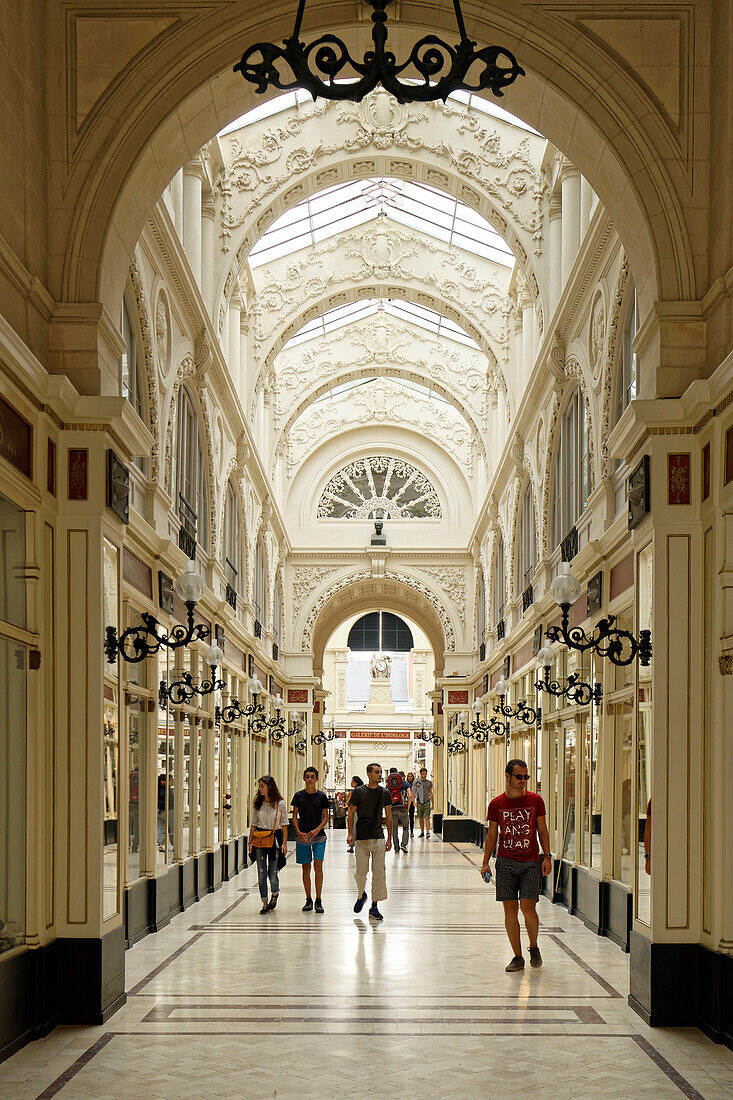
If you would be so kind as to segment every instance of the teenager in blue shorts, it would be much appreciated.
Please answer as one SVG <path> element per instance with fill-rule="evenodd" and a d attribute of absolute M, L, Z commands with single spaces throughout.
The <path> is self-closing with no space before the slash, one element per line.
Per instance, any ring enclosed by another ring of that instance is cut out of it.
<path fill-rule="evenodd" d="M 322 901 L 323 866 L 326 844 L 326 835 L 325 831 L 329 818 L 329 802 L 325 793 L 317 789 L 319 775 L 316 768 L 311 766 L 304 770 L 304 789 L 294 795 L 291 804 L 293 809 L 292 822 L 296 835 L 296 863 L 302 866 L 302 876 L 306 899 L 302 912 L 310 912 L 314 909 L 311 887 L 311 862 L 314 866 L 315 888 L 315 912 L 324 913 Z"/>

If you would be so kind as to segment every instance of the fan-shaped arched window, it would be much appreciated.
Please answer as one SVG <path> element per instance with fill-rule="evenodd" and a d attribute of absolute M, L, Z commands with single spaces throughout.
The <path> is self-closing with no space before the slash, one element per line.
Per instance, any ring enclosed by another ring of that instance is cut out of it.
<path fill-rule="evenodd" d="M 227 586 L 226 598 L 230 605 L 236 610 L 238 596 L 242 594 L 242 587 L 244 580 L 244 574 L 241 545 L 241 526 L 239 506 L 237 496 L 231 481 L 227 486 L 224 519 L 223 561 L 225 578 Z"/>
<path fill-rule="evenodd" d="M 338 472 L 325 487 L 318 506 L 317 517 L 340 519 L 388 519 L 441 518 L 442 512 L 438 494 L 429 479 L 411 464 L 397 458 L 384 456 L 370 456 L 351 463 Z"/>
<path fill-rule="evenodd" d="M 141 418 L 145 420 L 144 411 L 144 395 L 142 381 L 143 376 L 137 328 L 133 320 L 133 313 L 125 296 L 122 303 L 121 330 L 125 346 L 120 361 L 120 394 L 129 401 Z"/>
<path fill-rule="evenodd" d="M 477 593 L 476 646 L 478 650 L 484 644 L 486 629 L 486 596 L 484 575 L 483 568 L 479 566 L 477 585 Z"/>
<path fill-rule="evenodd" d="M 580 389 L 576 388 L 567 403 L 559 425 L 553 463 L 553 522 L 552 526 L 554 546 L 559 545 L 572 529 L 587 505 L 590 470 L 585 405 Z"/>
<path fill-rule="evenodd" d="M 532 488 L 531 482 L 527 481 L 520 501 L 517 531 L 517 555 L 516 562 L 518 591 L 524 595 L 529 592 L 530 596 L 523 601 L 523 610 L 531 603 L 531 589 L 532 580 L 537 564 L 537 536 Z"/>
<path fill-rule="evenodd" d="M 506 590 L 504 549 L 503 538 L 500 531 L 497 536 L 495 544 L 492 581 L 493 585 L 493 605 L 492 610 L 494 628 L 498 630 L 499 641 L 503 637 Z"/>
<path fill-rule="evenodd" d="M 253 596 L 253 606 L 255 622 L 254 632 L 256 637 L 262 637 L 262 625 L 265 621 L 266 617 L 267 584 L 266 571 L 266 557 L 263 537 L 260 533 L 257 540 L 255 552 Z"/>
<path fill-rule="evenodd" d="M 208 499 L 205 468 L 204 449 L 202 442 L 198 416 L 192 399 L 186 388 L 182 386 L 179 391 L 171 477 L 171 489 L 177 513 L 181 521 L 179 544 L 190 558 L 195 558 L 197 544 L 205 549 L 208 538 Z"/>
<path fill-rule="evenodd" d="M 408 625 L 398 616 L 389 612 L 379 611 L 366 614 L 354 623 L 349 633 L 347 645 L 352 652 L 376 652 L 409 653 L 414 645 L 412 633 Z"/>
<path fill-rule="evenodd" d="M 630 403 L 637 396 L 637 370 L 636 357 L 633 346 L 638 326 L 638 315 L 636 291 L 633 282 L 630 287 L 629 300 L 625 315 L 619 352 L 616 399 L 616 419 L 618 420 Z"/>
<path fill-rule="evenodd" d="M 278 570 L 275 582 L 273 600 L 274 600 L 273 613 L 273 657 L 276 661 L 279 656 L 279 652 L 282 642 L 282 597 L 281 572 Z"/>

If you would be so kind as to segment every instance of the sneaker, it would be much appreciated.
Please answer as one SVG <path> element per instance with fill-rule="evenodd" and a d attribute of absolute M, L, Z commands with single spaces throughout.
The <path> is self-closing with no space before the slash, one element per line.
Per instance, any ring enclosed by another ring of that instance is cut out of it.
<path fill-rule="evenodd" d="M 260 910 L 260 914 L 264 914 L 268 912 L 269 912 L 269 905 L 267 901 L 263 900 L 261 909 Z"/>
<path fill-rule="evenodd" d="M 408 849 L 407 845 L 403 844 L 401 846 L 401 850 L 405 853 L 409 852 L 408 851 Z"/>
<path fill-rule="evenodd" d="M 426 836 L 429 838 L 431 834 L 429 830 L 428 829 Z"/>
<path fill-rule="evenodd" d="M 315 913 L 324 913 L 324 909 L 321 898 L 317 898 L 315 902 Z"/>
<path fill-rule="evenodd" d="M 530 965 L 533 968 L 540 968 L 542 965 L 542 959 L 539 947 L 529 947 Z"/>
<path fill-rule="evenodd" d="M 525 966 L 525 959 L 521 956 L 515 956 L 507 966 L 506 965 L 505 971 L 509 973 L 523 970 Z"/>
<path fill-rule="evenodd" d="M 422 831 L 419 835 L 420 838 L 424 838 L 425 837 L 425 833 L 423 832 Z"/>
<path fill-rule="evenodd" d="M 347 847 L 347 853 L 352 854 L 354 853 L 354 847 Z"/>
<path fill-rule="evenodd" d="M 357 900 L 354 905 L 353 910 L 356 913 L 360 913 L 367 899 L 367 895 L 365 891 Z"/>
<path fill-rule="evenodd" d="M 369 918 L 374 920 L 381 921 L 384 919 L 382 914 L 378 911 L 377 903 L 372 903 L 372 904 L 369 910 Z"/>
<path fill-rule="evenodd" d="M 269 910 L 271 911 L 275 909 L 277 905 L 278 895 L 273 895 L 270 900 L 268 907 Z"/>
<path fill-rule="evenodd" d="M 313 909 L 313 902 L 311 898 L 307 898 L 305 903 L 302 908 L 302 912 L 311 912 Z"/>

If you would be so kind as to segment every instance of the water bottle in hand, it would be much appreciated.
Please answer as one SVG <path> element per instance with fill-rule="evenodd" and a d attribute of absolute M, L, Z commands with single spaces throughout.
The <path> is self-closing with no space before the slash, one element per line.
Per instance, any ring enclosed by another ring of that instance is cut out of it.
<path fill-rule="evenodd" d="M 483 876 L 483 881 L 487 884 L 491 882 L 492 876 L 490 869 L 485 872 Z"/>

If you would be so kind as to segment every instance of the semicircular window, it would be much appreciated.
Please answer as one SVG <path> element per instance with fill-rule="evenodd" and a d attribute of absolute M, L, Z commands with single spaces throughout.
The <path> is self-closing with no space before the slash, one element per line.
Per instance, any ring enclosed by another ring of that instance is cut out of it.
<path fill-rule="evenodd" d="M 341 519 L 385 519 L 442 518 L 442 509 L 438 494 L 429 479 L 411 464 L 393 457 L 370 456 L 351 463 L 338 472 L 325 487 L 318 506 L 317 517 Z"/>

